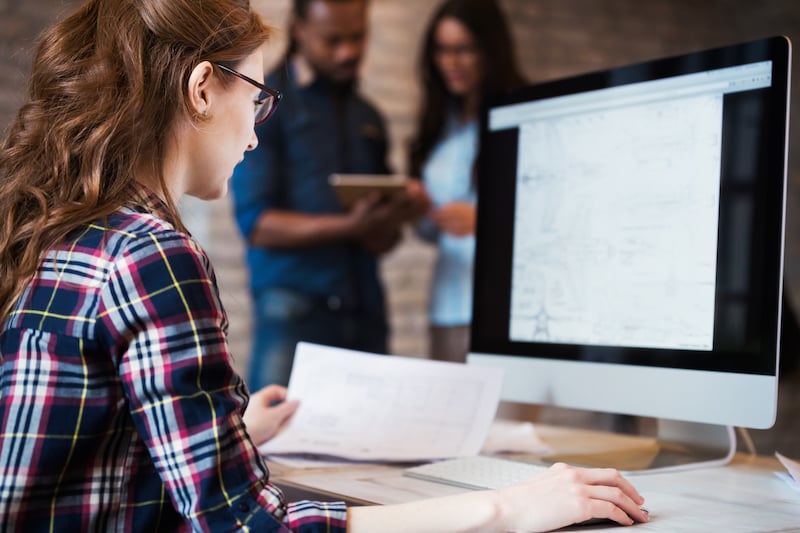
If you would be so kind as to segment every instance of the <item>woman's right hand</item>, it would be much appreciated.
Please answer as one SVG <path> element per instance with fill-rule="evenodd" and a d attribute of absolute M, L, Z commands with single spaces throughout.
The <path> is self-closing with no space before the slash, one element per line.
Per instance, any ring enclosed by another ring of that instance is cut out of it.
<path fill-rule="evenodd" d="M 348 532 L 353 533 L 380 531 L 387 533 L 411 531 L 446 532 L 452 531 L 487 532 L 537 532 L 550 531 L 593 519 L 609 519 L 624 525 L 648 521 L 649 517 L 640 507 L 645 501 L 636 490 L 618 471 L 611 469 L 588 469 L 556 464 L 545 471 L 511 487 L 495 490 L 465 492 L 448 496 L 392 505 L 356 507 L 349 509 Z"/>
<path fill-rule="evenodd" d="M 444 232 L 459 237 L 475 234 L 476 218 L 476 207 L 474 203 L 465 201 L 455 201 L 444 205 L 434 210 L 431 216 L 436 225 Z"/>
<path fill-rule="evenodd" d="M 631 525 L 637 522 L 648 522 L 649 516 L 641 507 L 645 500 L 637 491 L 616 469 L 591 469 L 574 467 L 559 463 L 517 485 L 496 491 L 501 509 L 500 515 L 505 517 L 504 523 L 515 531 L 548 531 L 593 519 L 609 519 L 623 525 Z"/>

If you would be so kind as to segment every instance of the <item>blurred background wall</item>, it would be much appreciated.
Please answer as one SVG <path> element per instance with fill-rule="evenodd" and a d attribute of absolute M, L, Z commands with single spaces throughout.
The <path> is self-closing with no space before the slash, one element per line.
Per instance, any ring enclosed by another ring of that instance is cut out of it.
<path fill-rule="evenodd" d="M 541 81 L 633 62 L 783 33 L 800 44 L 800 3 L 796 0 L 557 0 L 500 0 L 512 27 L 520 65 L 531 81 Z M 370 46 L 363 68 L 361 89 L 387 117 L 392 142 L 391 163 L 399 173 L 405 170 L 406 144 L 412 133 L 418 94 L 415 68 L 420 37 L 438 0 L 372 0 Z M 186 200 L 182 207 L 188 225 L 208 250 L 215 265 L 231 323 L 230 341 L 237 365 L 243 369 L 250 352 L 250 307 L 242 241 L 233 223 L 229 199 L 208 203 Z M 400 246 L 382 260 L 382 269 L 387 286 L 393 332 L 390 349 L 396 354 L 424 356 L 427 348 L 427 286 L 435 251 L 408 233 Z M 0 129 L 4 130 L 23 98 L 34 39 L 47 24 L 81 3 L 75 0 L 0 0 Z M 793 83 L 786 268 L 788 288 L 792 301 L 800 302 L 800 218 L 797 213 L 800 202 L 800 147 L 798 77 L 795 73 Z M 277 31 L 268 52 L 269 67 L 283 54 L 290 0 L 252 0 L 252 4 Z"/>

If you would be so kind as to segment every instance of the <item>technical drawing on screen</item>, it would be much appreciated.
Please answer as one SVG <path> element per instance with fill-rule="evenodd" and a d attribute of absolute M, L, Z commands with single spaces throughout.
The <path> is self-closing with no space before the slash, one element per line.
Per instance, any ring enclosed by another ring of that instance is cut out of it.
<path fill-rule="evenodd" d="M 790 43 L 785 37 L 773 37 L 534 85 L 489 99 L 482 113 L 480 154 L 478 166 L 478 213 L 472 335 L 469 363 L 505 367 L 505 400 L 660 418 L 667 433 L 673 421 L 691 422 L 690 433 L 719 433 L 728 459 L 735 445 L 732 426 L 767 428 L 775 422 L 784 242 Z"/>

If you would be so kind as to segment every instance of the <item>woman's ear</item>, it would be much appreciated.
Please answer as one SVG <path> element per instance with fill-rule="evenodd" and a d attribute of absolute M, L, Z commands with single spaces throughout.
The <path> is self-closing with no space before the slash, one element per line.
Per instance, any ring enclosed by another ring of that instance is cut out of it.
<path fill-rule="evenodd" d="M 203 61 L 195 67 L 190 75 L 188 83 L 188 102 L 194 112 L 195 116 L 207 117 L 212 99 L 212 92 L 211 87 L 214 71 L 212 64 L 208 61 Z"/>

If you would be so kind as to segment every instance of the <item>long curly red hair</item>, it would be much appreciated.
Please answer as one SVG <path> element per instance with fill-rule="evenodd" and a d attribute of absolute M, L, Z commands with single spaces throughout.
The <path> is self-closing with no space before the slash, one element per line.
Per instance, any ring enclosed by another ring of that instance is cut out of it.
<path fill-rule="evenodd" d="M 129 202 L 136 168 L 152 168 L 164 181 L 160 171 L 166 136 L 178 116 L 191 116 L 186 97 L 187 80 L 194 67 L 203 60 L 235 64 L 258 49 L 269 38 L 269 30 L 244 0 L 89 0 L 70 16 L 47 31 L 40 39 L 33 63 L 27 102 L 21 107 L 0 146 L 0 327 L 48 250 L 80 226 L 107 216 Z M 183 230 L 173 199 L 167 198 L 176 225 Z"/>

